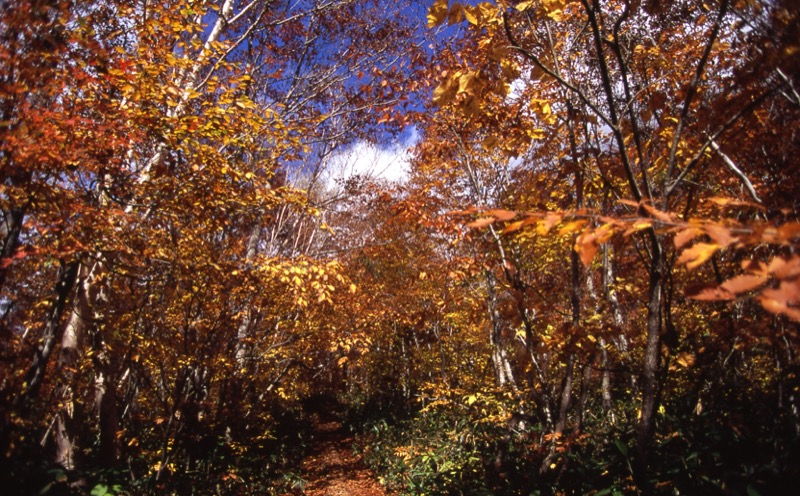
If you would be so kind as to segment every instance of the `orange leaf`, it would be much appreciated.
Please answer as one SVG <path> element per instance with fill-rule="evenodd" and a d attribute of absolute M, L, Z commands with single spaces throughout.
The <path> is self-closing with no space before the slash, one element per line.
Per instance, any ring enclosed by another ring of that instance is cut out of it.
<path fill-rule="evenodd" d="M 594 242 L 588 242 L 580 243 L 576 242 L 574 249 L 578 254 L 584 266 L 588 267 L 595 256 L 598 250 L 600 245 Z"/>
<path fill-rule="evenodd" d="M 782 281 L 777 289 L 767 289 L 762 292 L 762 296 L 765 298 L 781 302 L 786 304 L 797 303 L 800 299 L 800 281 L 796 280 L 792 281 Z"/>
<path fill-rule="evenodd" d="M 783 242 L 790 243 L 794 240 L 800 237 L 800 223 L 796 222 L 789 222 L 779 227 L 778 230 L 780 237 Z"/>
<path fill-rule="evenodd" d="M 462 210 L 458 210 L 447 212 L 447 215 L 456 216 L 462 216 L 471 215 L 478 211 L 475 207 L 470 207 L 470 208 Z"/>
<path fill-rule="evenodd" d="M 681 231 L 676 234 L 674 240 L 674 244 L 676 249 L 680 249 L 690 241 L 696 237 L 701 232 L 692 226 Z"/>
<path fill-rule="evenodd" d="M 664 222 L 668 222 L 669 223 L 673 222 L 672 216 L 665 212 L 659 210 L 644 203 L 642 206 L 646 212 L 655 218 Z"/>
<path fill-rule="evenodd" d="M 718 245 L 711 243 L 696 243 L 695 245 L 683 251 L 677 262 L 679 264 L 686 264 L 688 269 L 693 269 L 705 262 L 718 251 L 720 247 Z"/>
<path fill-rule="evenodd" d="M 745 274 L 736 276 L 722 283 L 720 287 L 725 290 L 736 295 L 750 291 L 759 287 L 766 283 L 768 279 L 764 276 L 748 274 Z"/>
<path fill-rule="evenodd" d="M 512 211 L 505 210 L 499 209 L 493 209 L 485 212 L 485 214 L 495 217 L 499 221 L 507 221 L 511 220 L 517 216 L 516 212 Z"/>
<path fill-rule="evenodd" d="M 501 234 L 506 234 L 518 231 L 520 229 L 525 225 L 525 220 L 521 220 L 523 221 L 517 221 L 507 225 L 502 231 Z"/>
<path fill-rule="evenodd" d="M 707 200 L 717 205 L 725 207 L 728 206 L 732 206 L 751 207 L 756 208 L 760 210 L 764 210 L 764 207 L 760 205 L 755 203 L 738 200 L 732 198 L 718 197 L 712 197 Z"/>
<path fill-rule="evenodd" d="M 780 257 L 775 257 L 770 261 L 767 269 L 770 273 L 774 274 L 777 279 L 789 279 L 800 275 L 800 257 L 794 256 L 788 260 Z"/>
<path fill-rule="evenodd" d="M 726 247 L 739 239 L 734 237 L 733 237 L 730 229 L 719 225 L 711 224 L 704 227 L 704 230 L 713 241 L 721 247 Z"/>
<path fill-rule="evenodd" d="M 482 228 L 487 226 L 495 222 L 495 219 L 491 217 L 485 217 L 474 220 L 474 221 L 466 224 L 467 227 L 474 228 Z"/>
<path fill-rule="evenodd" d="M 575 220 L 568 223 L 563 226 L 559 231 L 559 235 L 562 235 L 574 232 L 578 230 L 585 225 L 588 221 L 584 219 L 578 219 L 580 220 Z"/>
<path fill-rule="evenodd" d="M 687 297 L 695 300 L 704 301 L 723 301 L 735 299 L 735 295 L 720 286 L 712 285 L 707 285 L 703 286 L 699 286 L 688 288 L 686 292 Z"/>
<path fill-rule="evenodd" d="M 561 222 L 562 219 L 561 215 L 553 213 L 547 213 L 545 217 L 539 224 L 537 228 L 537 232 L 541 235 L 547 234 L 552 227 L 557 224 Z"/>
<path fill-rule="evenodd" d="M 765 297 L 762 297 L 758 299 L 764 309 L 772 313 L 777 314 L 783 314 L 795 321 L 800 322 L 800 310 L 796 308 L 790 307 L 783 301 L 776 300 Z"/>
<path fill-rule="evenodd" d="M 743 270 L 753 273 L 765 276 L 769 274 L 769 270 L 767 268 L 762 262 L 755 260 L 744 260 L 741 264 Z"/>

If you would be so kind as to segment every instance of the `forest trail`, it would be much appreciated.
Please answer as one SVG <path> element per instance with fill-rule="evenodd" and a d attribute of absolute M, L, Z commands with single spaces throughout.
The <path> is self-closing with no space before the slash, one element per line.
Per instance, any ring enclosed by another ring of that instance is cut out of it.
<path fill-rule="evenodd" d="M 304 490 L 293 493 L 308 496 L 386 496 L 390 494 L 381 486 L 373 472 L 369 470 L 357 454 L 353 453 L 354 436 L 346 431 L 339 420 L 325 416 L 314 415 L 314 446 L 309 454 L 302 462 L 300 475 L 306 482 Z"/>

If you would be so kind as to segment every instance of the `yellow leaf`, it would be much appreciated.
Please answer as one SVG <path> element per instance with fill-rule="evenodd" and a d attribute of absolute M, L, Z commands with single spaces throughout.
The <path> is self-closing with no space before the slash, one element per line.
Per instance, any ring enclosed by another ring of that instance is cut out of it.
<path fill-rule="evenodd" d="M 459 4 L 454 4 L 450 9 L 448 13 L 448 25 L 458 24 L 464 20 L 464 8 Z"/>
<path fill-rule="evenodd" d="M 516 5 L 516 9 L 520 12 L 523 12 L 533 4 L 535 2 L 532 0 L 526 0 Z"/>
<path fill-rule="evenodd" d="M 561 222 L 562 218 L 560 215 L 551 212 L 547 214 L 543 220 L 537 225 L 537 233 L 541 235 L 546 235 L 553 226 Z"/>
<path fill-rule="evenodd" d="M 712 243 L 704 243 L 697 243 L 691 247 L 683 251 L 677 262 L 679 264 L 686 264 L 688 269 L 693 269 L 704 263 L 716 253 L 720 249 L 719 245 Z"/>
<path fill-rule="evenodd" d="M 436 0 L 430 8 L 427 15 L 427 19 L 429 28 L 435 27 L 442 23 L 447 16 L 448 12 L 448 0 Z"/>
<path fill-rule="evenodd" d="M 584 219 L 578 219 L 580 220 L 575 220 L 568 223 L 563 226 L 559 231 L 559 235 L 563 235 L 577 231 L 583 227 L 588 221 Z"/>
<path fill-rule="evenodd" d="M 476 14 L 476 10 L 473 7 L 467 6 L 463 10 L 464 16 L 469 23 L 477 26 L 479 24 L 479 20 Z"/>

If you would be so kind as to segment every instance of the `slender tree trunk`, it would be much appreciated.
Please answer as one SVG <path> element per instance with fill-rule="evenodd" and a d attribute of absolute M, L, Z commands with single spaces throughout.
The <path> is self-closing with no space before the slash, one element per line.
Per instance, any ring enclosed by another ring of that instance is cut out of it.
<path fill-rule="evenodd" d="M 9 259 L 14 255 L 18 245 L 24 216 L 24 210 L 19 208 L 14 208 L 7 212 L 2 212 L 3 216 L 0 226 L 0 236 L 2 245 L 0 245 L 0 291 L 4 287 L 10 267 Z"/>
<path fill-rule="evenodd" d="M 664 262 L 660 241 L 655 233 L 651 231 L 650 236 L 652 251 L 652 258 L 650 271 L 647 312 L 647 332 L 642 375 L 642 395 L 640 415 L 637 428 L 636 461 L 636 474 L 637 483 L 643 490 L 647 488 L 646 475 L 649 450 L 654 430 L 655 413 L 657 409 L 657 394 L 659 387 L 659 367 L 662 321 L 661 316 L 663 272 Z"/>
<path fill-rule="evenodd" d="M 571 353 L 567 359 L 566 367 L 560 390 L 559 405 L 558 416 L 555 425 L 554 433 L 559 437 L 565 431 L 566 427 L 569 408 L 572 402 L 572 394 L 575 363 L 575 355 Z"/>
<path fill-rule="evenodd" d="M 79 407 L 74 396 L 74 372 L 78 365 L 81 347 L 91 325 L 101 318 L 96 311 L 96 305 L 101 295 L 101 278 L 104 271 L 104 264 L 97 260 L 90 268 L 82 262 L 78 270 L 78 279 L 75 298 L 71 314 L 62 336 L 58 364 L 63 380 L 59 393 L 61 408 L 57 416 L 55 435 L 56 449 L 56 462 L 68 470 L 74 470 L 76 466 L 75 452 L 78 445 L 78 436 L 75 410 Z"/>
<path fill-rule="evenodd" d="M 583 430 L 583 426 L 585 415 L 585 410 L 591 388 L 591 382 L 594 359 L 592 356 L 592 359 L 584 366 L 583 371 L 581 385 L 581 392 L 578 404 L 576 425 L 579 432 Z"/>
<path fill-rule="evenodd" d="M 504 324 L 500 315 L 498 305 L 495 276 L 487 270 L 486 277 L 488 295 L 487 302 L 487 308 L 489 315 L 491 324 L 490 333 L 490 340 L 492 361 L 498 386 L 503 387 L 509 385 L 516 388 L 516 384 L 505 348 L 505 343 L 503 337 Z"/>
<path fill-rule="evenodd" d="M 26 388 L 13 401 L 12 410 L 22 417 L 27 416 L 27 412 L 33 400 L 37 397 L 45 376 L 46 371 L 56 343 L 60 339 L 61 319 L 63 315 L 67 300 L 74 287 L 80 262 L 75 261 L 61 266 L 59 278 L 54 291 L 55 298 L 49 311 L 42 336 L 41 342 L 25 375 Z M 10 416 L 4 416 L 2 428 L 0 432 L 0 448 L 5 454 L 12 440 L 11 433 L 11 420 Z"/>
<path fill-rule="evenodd" d="M 76 261 L 62 266 L 55 292 L 56 297 L 47 317 L 41 343 L 25 376 L 25 381 L 27 388 L 18 399 L 17 406 L 22 406 L 23 410 L 27 408 L 25 404 L 36 397 L 43 381 L 46 370 L 56 342 L 60 339 L 59 331 L 61 327 L 60 323 L 66 304 L 67 299 L 75 284 L 80 263 Z"/>
<path fill-rule="evenodd" d="M 250 330 L 251 325 L 256 315 L 256 311 L 253 307 L 245 309 L 245 314 L 237 329 L 235 358 L 240 371 L 246 367 L 249 348 Z M 260 221 L 253 227 L 248 238 L 247 250 L 245 257 L 245 261 L 248 265 L 254 260 L 257 253 L 258 242 L 261 235 L 262 227 Z"/>
<path fill-rule="evenodd" d="M 611 288 L 611 284 L 614 279 L 608 244 L 602 245 L 603 267 L 603 287 L 604 299 L 611 305 L 609 311 L 612 312 L 614 324 L 618 327 L 622 326 L 623 321 L 617 298 L 615 293 Z M 613 399 L 611 393 L 611 382 L 607 343 L 604 337 L 601 336 L 598 341 L 600 349 L 601 372 L 601 390 L 602 404 L 605 411 L 613 424 L 615 419 L 613 409 Z"/>

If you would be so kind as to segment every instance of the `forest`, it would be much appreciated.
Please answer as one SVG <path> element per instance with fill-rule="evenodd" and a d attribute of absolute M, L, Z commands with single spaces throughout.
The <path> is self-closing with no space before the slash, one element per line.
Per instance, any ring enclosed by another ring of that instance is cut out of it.
<path fill-rule="evenodd" d="M 0 0 L 0 488 L 8 495 L 289 495 L 309 489 L 308 458 L 320 441 L 320 423 L 336 420 L 351 452 L 388 495 L 794 495 L 800 474 L 800 0 L 100 0 Z"/>

